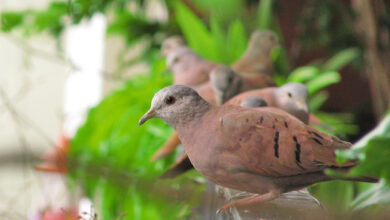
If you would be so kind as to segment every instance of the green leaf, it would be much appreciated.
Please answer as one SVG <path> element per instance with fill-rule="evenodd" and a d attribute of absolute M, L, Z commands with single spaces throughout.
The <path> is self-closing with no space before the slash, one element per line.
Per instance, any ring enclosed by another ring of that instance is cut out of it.
<path fill-rule="evenodd" d="M 241 0 L 211 0 L 213 1 L 207 0 L 192 0 L 193 3 L 195 7 L 206 14 L 212 15 L 209 17 L 213 17 L 216 19 L 224 26 L 229 23 L 233 20 L 238 18 L 244 14 L 246 12 L 245 1 Z"/>
<path fill-rule="evenodd" d="M 333 212 L 340 212 L 348 210 L 349 205 L 353 198 L 353 183 L 345 181 L 329 181 L 331 182 L 326 182 L 313 186 L 310 191 L 316 198 L 320 200 L 321 204 L 325 206 L 329 210 Z"/>
<path fill-rule="evenodd" d="M 369 146 L 373 144 L 370 142 L 378 138 L 390 138 L 390 115 L 389 112 L 376 128 L 371 131 L 362 138 L 356 143 L 354 145 L 350 150 L 340 151 L 337 152 L 338 158 L 341 160 L 352 160 L 357 159 L 364 160 L 366 157 L 365 152 L 370 148 Z"/>
<path fill-rule="evenodd" d="M 61 20 L 62 17 L 67 14 L 68 10 L 68 3 L 66 2 L 52 2 L 49 6 L 47 10 L 42 11 L 35 13 L 35 17 L 34 24 L 35 27 L 37 32 L 47 31 L 51 34 L 58 37 L 63 30 L 64 28 L 64 25 Z"/>
<path fill-rule="evenodd" d="M 338 71 L 342 68 L 347 65 L 351 62 L 356 59 L 361 55 L 361 51 L 357 48 L 348 48 L 350 49 L 346 49 L 339 52 L 331 58 L 325 63 L 324 63 L 322 67 L 322 71 Z"/>
<path fill-rule="evenodd" d="M 320 90 L 321 89 L 333 84 L 338 83 L 341 79 L 340 74 L 336 72 L 332 71 L 328 72 L 324 72 L 319 75 L 313 79 L 309 81 L 306 85 L 310 95 Z"/>
<path fill-rule="evenodd" d="M 213 43 L 215 44 L 218 52 L 218 56 L 216 60 L 217 61 L 221 62 L 226 64 L 229 59 L 228 52 L 227 53 L 228 49 L 226 46 L 227 45 L 226 38 L 226 34 L 220 24 L 218 20 L 213 16 L 211 16 L 210 19 L 210 26 Z"/>
<path fill-rule="evenodd" d="M 228 30 L 227 39 L 227 44 L 224 46 L 228 48 L 228 50 L 227 54 L 223 54 L 223 56 L 228 56 L 227 64 L 230 64 L 239 59 L 239 57 L 243 54 L 246 49 L 247 45 L 247 41 L 246 32 L 244 26 L 242 22 L 238 20 L 235 20 L 235 21 L 231 23 Z"/>
<path fill-rule="evenodd" d="M 24 18 L 24 14 L 23 13 L 9 12 L 4 12 L 6 13 L 2 13 L 0 18 L 1 24 L 1 30 L 5 32 L 9 32 L 10 31 L 16 27 L 22 24 Z"/>
<path fill-rule="evenodd" d="M 308 103 L 309 108 L 310 112 L 317 112 L 326 101 L 328 99 L 329 95 L 327 91 L 321 91 L 317 93 L 312 95 Z"/>
<path fill-rule="evenodd" d="M 258 26 L 260 30 L 270 29 L 272 23 L 273 17 L 272 9 L 273 1 L 274 0 L 261 0 L 258 7 Z"/>
<path fill-rule="evenodd" d="M 161 28 L 160 24 L 154 21 L 150 21 L 143 15 L 136 14 L 128 11 L 119 10 L 115 12 L 113 21 L 108 25 L 107 30 L 107 34 L 119 34 L 126 39 L 128 45 L 131 45 L 145 38 L 145 37 L 152 36 L 159 31 Z"/>
<path fill-rule="evenodd" d="M 299 67 L 294 70 L 289 76 L 287 80 L 290 82 L 298 82 L 302 83 L 306 81 L 314 79 L 315 77 L 319 75 L 320 71 L 317 67 L 313 66 L 302 66 L 304 67 Z"/>
<path fill-rule="evenodd" d="M 356 134 L 359 130 L 357 126 L 353 124 L 354 119 L 354 115 L 349 113 L 336 113 L 338 114 L 333 113 L 317 112 L 316 115 L 319 119 L 322 122 L 327 126 L 331 128 L 331 134 L 334 135 Z"/>
<path fill-rule="evenodd" d="M 183 4 L 179 1 L 175 1 L 174 6 L 176 13 L 177 21 L 186 39 L 189 46 L 196 52 L 200 55 L 208 59 L 214 60 L 218 59 L 218 54 L 216 48 L 216 46 L 213 41 L 212 37 L 205 24 L 190 10 Z"/>
<path fill-rule="evenodd" d="M 351 207 L 353 207 L 355 212 L 356 211 L 361 210 L 370 206 L 375 205 L 382 204 L 386 204 L 390 203 L 390 189 L 387 184 L 383 181 L 379 184 L 370 184 L 373 185 L 369 189 L 362 193 L 356 198 L 351 202 Z"/>

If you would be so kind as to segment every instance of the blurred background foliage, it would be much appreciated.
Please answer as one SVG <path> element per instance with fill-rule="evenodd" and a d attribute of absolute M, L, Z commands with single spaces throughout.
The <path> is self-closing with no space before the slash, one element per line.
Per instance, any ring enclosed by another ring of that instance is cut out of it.
<path fill-rule="evenodd" d="M 330 97 L 329 87 L 342 81 L 341 71 L 347 69 L 365 69 L 365 58 L 368 47 L 356 31 L 353 22 L 357 15 L 356 5 L 363 1 L 337 1 L 333 0 L 317 1 L 296 1 L 302 3 L 301 13 L 293 27 L 283 20 L 283 16 L 293 16 L 286 1 L 266 0 L 228 0 L 160 1 L 168 13 L 168 20 L 162 21 L 147 16 L 148 1 L 138 0 L 71 0 L 50 3 L 45 10 L 28 10 L 16 12 L 2 12 L 1 17 L 1 31 L 28 37 L 46 32 L 59 40 L 59 50 L 61 50 L 61 35 L 69 25 L 77 24 L 97 13 L 107 14 L 108 19 L 107 34 L 121 36 L 128 46 L 123 50 L 130 50 L 133 45 L 145 41 L 147 46 L 135 60 L 119 60 L 126 68 L 139 61 L 145 61 L 152 67 L 149 73 L 132 77 L 124 81 L 122 86 L 108 96 L 97 106 L 90 110 L 85 124 L 80 128 L 72 142 L 70 157 L 70 185 L 80 183 L 86 194 L 92 198 L 98 198 L 102 219 L 113 219 L 121 216 L 125 219 L 179 219 L 188 217 L 201 200 L 204 188 L 201 177 L 194 171 L 174 180 L 158 180 L 158 176 L 173 163 L 175 155 L 154 163 L 149 161 L 152 154 L 168 137 L 172 129 L 157 119 L 143 127 L 137 127 L 138 118 L 148 109 L 153 94 L 161 88 L 172 83 L 171 75 L 163 74 L 166 62 L 158 56 L 162 40 L 170 35 L 183 35 L 190 47 L 205 58 L 229 65 L 239 58 L 246 48 L 250 33 L 257 29 L 270 29 L 276 32 L 284 46 L 274 49 L 271 54 L 275 65 L 275 80 L 279 86 L 291 81 L 304 83 L 309 89 L 309 109 L 328 126 L 322 130 L 354 141 L 374 125 L 355 120 L 356 111 L 345 107 L 344 112 L 334 110 L 325 105 Z M 353 170 L 352 175 L 377 175 L 387 180 L 377 185 L 336 181 L 316 185 L 309 190 L 332 212 L 343 216 L 370 207 L 386 204 L 390 198 L 388 187 L 389 177 L 389 115 L 380 126 L 368 137 L 360 141 L 352 150 L 338 153 L 340 158 L 361 159 L 363 163 Z M 378 13 L 378 27 L 388 31 L 390 26 L 390 17 L 383 13 Z M 382 51 L 388 50 L 388 41 L 378 43 Z M 384 4 L 384 11 L 389 10 L 389 4 Z M 123 72 L 119 70 L 113 74 L 120 76 Z M 293 28 L 295 36 L 288 32 Z"/>

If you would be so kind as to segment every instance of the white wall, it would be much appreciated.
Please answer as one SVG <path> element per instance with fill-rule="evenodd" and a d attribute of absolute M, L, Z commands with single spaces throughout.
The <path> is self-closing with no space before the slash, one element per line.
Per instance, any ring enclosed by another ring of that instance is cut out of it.
<path fill-rule="evenodd" d="M 23 161 L 21 155 L 31 153 L 38 156 L 48 149 L 54 147 L 54 143 L 61 129 L 64 112 L 72 116 L 70 122 L 66 124 L 69 133 L 74 133 L 76 125 L 82 121 L 82 115 L 87 108 L 98 103 L 101 97 L 102 81 L 96 72 L 103 67 L 104 26 L 93 24 L 92 28 L 98 29 L 99 37 L 85 29 L 92 26 L 83 22 L 84 28 L 74 28 L 66 32 L 63 37 L 64 48 L 68 55 L 81 69 L 77 71 L 72 71 L 69 64 L 62 59 L 56 58 L 57 50 L 56 40 L 47 35 L 41 35 L 25 40 L 20 40 L 18 32 L 7 35 L 0 32 L 0 174 L 0 219 L 28 219 L 35 213 L 49 206 L 56 208 L 67 207 L 72 196 L 67 190 L 63 175 L 49 174 L 35 171 L 30 163 Z M 0 11 L 11 10 L 20 10 L 30 8 L 39 8 L 44 6 L 50 1 L 46 0 L 0 0 Z M 11 109 L 4 104 L 4 96 L 10 100 Z M 37 53 L 30 53 L 27 48 L 35 48 Z M 16 121 L 14 115 L 15 111 L 18 116 Z M 77 200 L 72 202 L 77 204 Z"/>

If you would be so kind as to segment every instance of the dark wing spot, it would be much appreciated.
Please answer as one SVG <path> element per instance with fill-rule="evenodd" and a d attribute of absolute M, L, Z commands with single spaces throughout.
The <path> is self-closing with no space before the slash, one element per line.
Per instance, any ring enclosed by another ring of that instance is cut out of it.
<path fill-rule="evenodd" d="M 284 124 L 287 129 L 288 127 L 288 125 L 286 121 L 284 121 Z"/>
<path fill-rule="evenodd" d="M 273 123 L 272 128 L 275 129 L 275 124 L 274 125 Z"/>
<path fill-rule="evenodd" d="M 295 153 L 295 159 L 297 163 L 301 163 L 300 158 L 301 148 L 300 144 L 299 144 L 297 139 L 296 136 L 292 136 L 293 139 L 295 143 L 296 148 Z"/>
<path fill-rule="evenodd" d="M 314 135 L 319 138 L 323 140 L 324 138 L 319 134 L 313 131 L 309 131 L 309 133 Z"/>
<path fill-rule="evenodd" d="M 248 117 L 246 120 L 247 124 L 249 121 Z"/>
<path fill-rule="evenodd" d="M 274 153 L 275 157 L 279 158 L 279 146 L 278 142 L 279 138 L 279 132 L 277 131 L 275 132 L 274 141 Z"/>
<path fill-rule="evenodd" d="M 316 138 L 312 138 L 314 141 L 323 146 L 323 144 Z"/>

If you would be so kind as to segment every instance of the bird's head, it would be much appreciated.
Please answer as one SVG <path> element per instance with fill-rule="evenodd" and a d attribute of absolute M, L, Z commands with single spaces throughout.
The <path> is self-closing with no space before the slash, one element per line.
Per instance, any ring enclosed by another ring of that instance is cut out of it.
<path fill-rule="evenodd" d="M 194 118 L 198 115 L 204 113 L 205 110 L 207 110 L 210 104 L 201 98 L 195 90 L 186 86 L 180 85 L 172 85 L 174 86 L 169 86 L 162 89 L 155 94 L 151 102 L 151 106 L 149 110 L 143 115 L 138 124 L 141 125 L 149 119 L 154 118 L 159 118 L 175 128 L 178 123 Z"/>
<path fill-rule="evenodd" d="M 220 105 L 224 103 L 239 92 L 241 86 L 242 80 L 241 76 L 240 76 L 235 72 L 230 67 L 221 65 L 213 69 L 210 73 L 210 80 L 212 84 L 213 89 L 216 96 L 216 101 L 218 105 Z"/>
<path fill-rule="evenodd" d="M 305 85 L 304 85 L 300 83 L 291 82 L 284 85 L 275 90 L 276 95 L 278 104 L 280 108 L 286 111 L 291 112 L 301 112 L 305 114 L 308 114 L 309 112 L 307 104 L 308 91 Z"/>
<path fill-rule="evenodd" d="M 180 66 L 186 65 L 186 64 L 191 57 L 191 56 L 196 57 L 197 57 L 197 55 L 191 51 L 192 50 L 185 46 L 181 46 L 183 47 L 178 48 L 170 53 L 169 53 L 167 57 L 166 62 L 167 69 L 173 71 L 176 69 L 180 68 Z"/>
<path fill-rule="evenodd" d="M 166 57 L 172 52 L 178 48 L 186 45 L 186 43 L 184 39 L 180 36 L 171 36 L 163 41 L 161 48 L 160 56 L 162 57 Z"/>
<path fill-rule="evenodd" d="M 280 45 L 277 35 L 273 32 L 268 30 L 263 30 L 265 31 L 255 31 L 251 36 L 249 43 L 249 48 L 253 48 L 255 50 L 262 51 L 266 53 L 267 54 L 275 47 Z"/>

